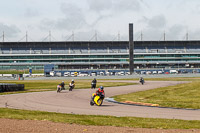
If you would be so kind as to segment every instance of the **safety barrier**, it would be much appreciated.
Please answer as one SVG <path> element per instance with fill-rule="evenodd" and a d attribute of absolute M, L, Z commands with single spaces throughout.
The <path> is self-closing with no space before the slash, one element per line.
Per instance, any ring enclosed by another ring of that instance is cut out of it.
<path fill-rule="evenodd" d="M 0 83 L 0 94 L 1 92 L 5 92 L 18 91 L 23 91 L 24 89 L 24 84 L 10 84 L 4 83 Z"/>

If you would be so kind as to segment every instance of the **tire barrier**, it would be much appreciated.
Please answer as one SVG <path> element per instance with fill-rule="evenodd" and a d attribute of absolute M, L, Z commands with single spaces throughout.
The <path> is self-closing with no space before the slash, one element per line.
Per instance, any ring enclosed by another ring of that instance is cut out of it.
<path fill-rule="evenodd" d="M 4 83 L 0 83 L 0 94 L 1 92 L 5 92 L 18 91 L 23 91 L 24 89 L 24 84 L 10 84 Z"/>

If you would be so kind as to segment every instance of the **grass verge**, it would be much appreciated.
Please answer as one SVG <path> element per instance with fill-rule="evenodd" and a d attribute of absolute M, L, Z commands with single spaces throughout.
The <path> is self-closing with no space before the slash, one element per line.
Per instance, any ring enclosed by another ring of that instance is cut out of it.
<path fill-rule="evenodd" d="M 46 91 L 55 90 L 57 89 L 57 85 L 61 83 L 63 81 L 61 80 L 42 80 L 44 81 L 38 80 L 20 80 L 22 81 L 16 80 L 10 81 L 6 81 L 2 80 L 4 81 L 0 81 L 2 83 L 9 83 L 24 84 L 25 86 L 25 91 L 17 92 L 12 92 L 0 93 L 0 95 L 11 94 L 19 93 L 30 92 Z M 134 85 L 135 83 L 116 82 L 104 82 L 102 81 L 97 83 L 97 87 L 101 86 L 108 87 L 115 86 L 119 86 Z M 90 88 L 91 86 L 91 80 L 76 80 L 75 83 L 76 84 L 75 89 L 81 89 Z M 65 88 L 68 89 L 68 83 L 71 81 L 69 80 L 65 80 Z"/>
<path fill-rule="evenodd" d="M 0 74 L 29 74 L 29 69 L 24 69 L 26 70 L 0 70 Z M 32 74 L 43 73 L 44 73 L 44 70 L 32 70 Z"/>
<path fill-rule="evenodd" d="M 172 119 L 165 119 L 147 118 L 127 117 L 122 117 L 106 116 L 86 115 L 63 114 L 59 113 L 47 112 L 37 111 L 33 111 L 21 110 L 4 108 L 0 108 L 0 118 L 16 119 L 25 120 L 45 120 L 55 122 L 65 123 L 74 124 L 86 125 L 103 126 L 111 126 L 124 127 L 145 128 L 166 129 L 200 129 L 200 121 L 191 121 Z"/>
<path fill-rule="evenodd" d="M 199 81 L 200 79 L 200 77 L 172 77 L 170 78 L 144 78 L 146 82 L 147 81 Z M 138 81 L 139 83 L 139 78 L 126 78 L 122 79 L 103 79 L 106 80 L 123 80 L 132 81 L 130 80 L 134 81 Z"/>
<path fill-rule="evenodd" d="M 114 96 L 113 98 L 117 101 L 121 101 L 119 102 L 126 101 L 130 101 L 137 102 L 148 103 L 159 104 L 159 106 L 164 107 L 170 107 L 183 108 L 200 109 L 200 84 L 198 81 L 194 81 L 194 82 L 184 84 L 180 84 L 175 86 L 164 87 L 151 90 L 138 92 L 124 95 Z"/>

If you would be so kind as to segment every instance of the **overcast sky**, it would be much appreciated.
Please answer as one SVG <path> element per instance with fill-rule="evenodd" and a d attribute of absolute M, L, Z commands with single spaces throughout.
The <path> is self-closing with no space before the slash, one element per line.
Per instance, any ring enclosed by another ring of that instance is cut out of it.
<path fill-rule="evenodd" d="M 187 31 L 189 34 L 189 39 L 194 40 L 200 40 L 200 0 L 6 0 L 2 0 L 0 6 L 0 41 L 3 41 L 3 30 L 5 35 L 5 41 L 25 41 L 26 31 L 28 35 L 28 41 L 48 41 L 49 30 L 51 33 L 51 41 L 61 41 L 72 40 L 71 36 L 74 31 L 74 40 L 82 41 L 94 40 L 93 36 L 97 33 L 97 37 L 98 41 L 126 40 L 128 40 L 128 23 L 134 23 L 134 36 L 135 40 L 140 40 L 141 31 L 143 34 L 143 40 L 163 40 L 164 32 L 166 33 L 166 40 L 185 40 Z"/>

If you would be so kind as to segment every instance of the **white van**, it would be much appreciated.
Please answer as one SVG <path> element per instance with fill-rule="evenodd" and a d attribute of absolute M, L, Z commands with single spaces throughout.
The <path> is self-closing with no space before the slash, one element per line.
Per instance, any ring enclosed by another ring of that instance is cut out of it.
<path fill-rule="evenodd" d="M 64 75 L 64 77 L 69 77 L 70 76 L 70 72 L 65 72 Z"/>
<path fill-rule="evenodd" d="M 100 75 L 103 76 L 104 76 L 104 72 L 100 72 Z"/>
<path fill-rule="evenodd" d="M 97 73 L 93 72 L 92 71 L 91 76 L 96 76 L 96 74 Z"/>
<path fill-rule="evenodd" d="M 78 76 L 78 72 L 71 72 L 71 76 L 73 77 L 77 77 Z"/>
<path fill-rule="evenodd" d="M 54 71 L 50 71 L 50 76 L 54 77 L 55 76 L 55 72 Z"/>
<path fill-rule="evenodd" d="M 130 75 L 130 72 L 126 72 L 126 75 Z"/>
<path fill-rule="evenodd" d="M 170 74 L 174 74 L 178 73 L 177 70 L 170 70 Z"/>
<path fill-rule="evenodd" d="M 58 72 L 54 75 L 60 77 L 62 76 L 61 72 Z"/>
<path fill-rule="evenodd" d="M 121 71 L 117 73 L 119 74 L 117 75 L 122 76 L 126 74 L 122 71 Z"/>
<path fill-rule="evenodd" d="M 70 76 L 74 77 L 74 71 L 73 73 L 72 71 Z"/>
<path fill-rule="evenodd" d="M 83 76 L 88 76 L 88 73 L 81 73 L 77 76 L 85 77 Z"/>
<path fill-rule="evenodd" d="M 153 74 L 157 74 L 157 71 L 153 71 Z"/>
<path fill-rule="evenodd" d="M 163 71 L 158 71 L 158 74 L 163 74 Z"/>
<path fill-rule="evenodd" d="M 151 74 L 152 72 L 151 71 L 147 71 L 146 74 Z"/>

